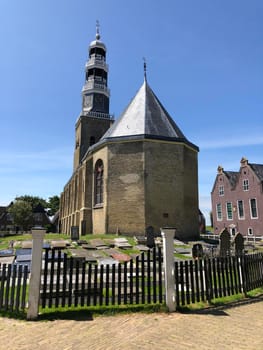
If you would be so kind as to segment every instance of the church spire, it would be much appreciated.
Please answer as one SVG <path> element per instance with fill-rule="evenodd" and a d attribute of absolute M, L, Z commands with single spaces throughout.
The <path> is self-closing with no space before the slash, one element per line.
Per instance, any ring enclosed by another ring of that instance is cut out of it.
<path fill-rule="evenodd" d="M 110 91 L 108 88 L 108 66 L 106 62 L 106 45 L 99 39 L 101 38 L 99 21 L 97 19 L 96 24 L 96 35 L 95 40 L 92 41 L 89 46 L 89 57 L 85 67 L 86 73 L 85 83 L 82 90 L 83 101 L 82 104 L 82 114 L 87 115 L 91 112 L 96 113 L 100 113 L 100 117 L 103 113 L 109 119 L 109 103 Z"/>
<path fill-rule="evenodd" d="M 79 166 L 90 146 L 99 141 L 99 140 L 109 128 L 113 121 L 113 116 L 109 114 L 109 109 L 110 91 L 108 88 L 108 66 L 106 62 L 106 46 L 100 39 L 99 23 L 97 20 L 96 25 L 96 34 L 95 39 L 90 43 L 88 51 L 88 59 L 85 66 L 85 82 L 82 91 L 82 109 L 79 117 L 76 123 L 75 130 L 75 139 L 74 164 L 74 171 Z"/>

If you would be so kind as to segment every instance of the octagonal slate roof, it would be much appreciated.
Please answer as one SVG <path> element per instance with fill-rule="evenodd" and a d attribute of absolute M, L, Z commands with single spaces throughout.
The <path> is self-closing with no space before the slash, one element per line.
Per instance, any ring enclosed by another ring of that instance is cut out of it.
<path fill-rule="evenodd" d="M 101 139 L 101 141 L 110 138 L 128 137 L 142 135 L 161 137 L 168 138 L 179 139 L 182 141 L 187 140 L 182 132 L 162 105 L 148 84 L 146 80 L 145 80 L 135 96 L 116 122 L 111 127 L 104 135 Z"/>

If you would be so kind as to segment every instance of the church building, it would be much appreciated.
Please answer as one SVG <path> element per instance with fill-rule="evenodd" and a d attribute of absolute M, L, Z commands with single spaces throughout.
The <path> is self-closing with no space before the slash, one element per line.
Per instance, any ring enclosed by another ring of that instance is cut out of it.
<path fill-rule="evenodd" d="M 145 65 L 144 81 L 136 94 L 119 118 L 115 121 L 109 113 L 110 92 L 108 86 L 108 66 L 106 62 L 106 46 L 100 39 L 100 33 L 97 25 L 96 39 L 89 44 L 89 57 L 85 67 L 86 78 L 82 93 L 82 110 L 75 126 L 75 138 L 74 167 L 72 176 L 64 188 L 60 203 L 60 229 L 62 233 L 70 234 L 72 227 L 78 228 L 80 235 L 92 233 L 97 234 L 118 233 L 126 235 L 144 235 L 147 230 L 153 230 L 155 234 L 160 233 L 160 227 L 176 227 L 176 236 L 180 239 L 187 239 L 199 237 L 198 182 L 198 147 L 188 140 L 165 109 L 147 82 Z"/>

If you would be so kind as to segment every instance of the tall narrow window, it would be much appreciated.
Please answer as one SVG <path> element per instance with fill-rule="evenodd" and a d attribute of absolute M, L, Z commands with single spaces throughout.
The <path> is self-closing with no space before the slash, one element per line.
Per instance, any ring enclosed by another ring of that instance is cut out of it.
<path fill-rule="evenodd" d="M 250 206 L 251 218 L 256 218 L 258 217 L 257 210 L 257 206 L 256 199 L 254 198 L 252 199 L 250 199 Z"/>
<path fill-rule="evenodd" d="M 226 204 L 227 216 L 227 220 L 232 220 L 233 218 L 232 204 L 231 202 L 227 202 Z"/>
<path fill-rule="evenodd" d="M 221 185 L 219 187 L 219 196 L 224 196 L 224 187 L 225 186 Z"/>
<path fill-rule="evenodd" d="M 95 145 L 95 138 L 96 137 L 92 136 L 90 138 L 90 145 L 91 147 L 94 143 Z"/>
<path fill-rule="evenodd" d="M 244 191 L 248 191 L 249 189 L 249 180 L 248 179 L 244 179 L 243 182 L 243 189 Z"/>
<path fill-rule="evenodd" d="M 244 211 L 244 207 L 243 200 L 238 200 L 237 205 L 238 203 L 238 215 L 239 219 L 243 219 L 245 218 Z"/>
<path fill-rule="evenodd" d="M 216 206 L 217 220 L 220 220 L 218 221 L 222 220 L 222 208 L 221 203 L 217 204 Z"/>
<path fill-rule="evenodd" d="M 102 160 L 99 159 L 96 163 L 95 165 L 94 182 L 94 204 L 97 205 L 102 204 L 103 202 L 103 164 Z"/>

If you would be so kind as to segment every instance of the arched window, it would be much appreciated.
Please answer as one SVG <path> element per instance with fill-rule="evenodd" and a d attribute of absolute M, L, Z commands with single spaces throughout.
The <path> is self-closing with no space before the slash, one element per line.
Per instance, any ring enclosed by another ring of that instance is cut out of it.
<path fill-rule="evenodd" d="M 103 163 L 101 159 L 100 159 L 96 162 L 95 166 L 94 181 L 94 205 L 98 205 L 103 203 Z"/>

